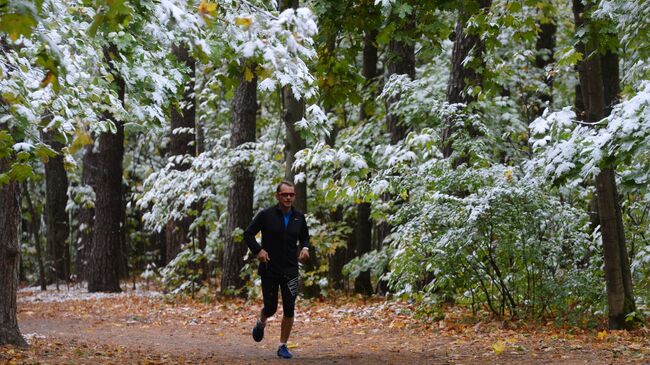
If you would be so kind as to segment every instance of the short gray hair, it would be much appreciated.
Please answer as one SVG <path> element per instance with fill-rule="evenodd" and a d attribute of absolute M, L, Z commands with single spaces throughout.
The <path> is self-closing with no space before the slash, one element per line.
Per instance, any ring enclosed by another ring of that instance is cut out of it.
<path fill-rule="evenodd" d="M 281 186 L 286 185 L 290 187 L 295 187 L 295 185 L 291 182 L 284 180 L 277 185 L 276 189 L 276 193 L 279 193 L 281 189 Z"/>

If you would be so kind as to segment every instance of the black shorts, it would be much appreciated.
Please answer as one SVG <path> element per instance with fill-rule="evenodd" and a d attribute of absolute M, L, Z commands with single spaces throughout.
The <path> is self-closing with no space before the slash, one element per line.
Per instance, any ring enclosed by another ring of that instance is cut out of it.
<path fill-rule="evenodd" d="M 270 317 L 276 312 L 278 304 L 278 290 L 279 288 L 282 294 L 283 316 L 286 317 L 294 317 L 295 302 L 298 294 L 299 278 L 298 276 L 292 277 L 267 272 L 261 275 L 262 289 L 264 304 L 263 312 L 266 317 Z"/>

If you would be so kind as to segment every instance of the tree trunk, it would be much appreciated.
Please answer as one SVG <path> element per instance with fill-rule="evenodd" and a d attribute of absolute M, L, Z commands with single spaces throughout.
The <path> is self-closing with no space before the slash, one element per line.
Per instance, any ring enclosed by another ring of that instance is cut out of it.
<path fill-rule="evenodd" d="M 295 183 L 295 189 L 296 197 L 293 204 L 295 208 L 304 213 L 308 212 L 307 191 L 307 183 L 306 178 L 299 182 L 295 182 L 296 171 L 292 168 L 295 161 L 295 156 L 298 152 L 306 147 L 306 142 L 297 130 L 295 124 L 299 121 L 304 118 L 305 110 L 305 102 L 304 98 L 297 99 L 291 90 L 290 86 L 285 86 L 282 91 L 282 118 L 285 124 L 286 131 L 285 152 L 285 160 L 286 164 L 285 175 L 285 180 Z M 305 271 L 309 272 L 318 269 L 320 260 L 314 245 L 311 245 L 309 249 L 310 259 L 305 265 Z M 282 0 L 278 3 L 280 12 L 290 8 L 297 9 L 299 6 L 299 0 Z M 316 283 L 303 289 L 304 296 L 308 298 L 320 296 L 320 289 Z"/>
<path fill-rule="evenodd" d="M 294 124 L 304 118 L 305 103 L 303 98 L 297 100 L 291 90 L 290 86 L 285 86 L 282 90 L 282 118 L 285 124 L 286 131 L 285 152 L 286 169 L 285 172 L 285 180 L 294 182 L 295 172 L 292 168 L 295 158 L 295 154 L 306 147 L 306 142 L 297 131 Z M 303 213 L 307 213 L 307 186 L 306 181 L 295 184 L 296 197 L 293 206 Z M 299 0 L 280 0 L 278 3 L 279 11 L 281 12 L 290 8 L 297 9 L 299 5 Z"/>
<path fill-rule="evenodd" d="M 196 134 L 196 155 L 199 155 L 205 151 L 205 138 L 203 126 L 201 122 L 197 121 L 195 126 Z M 205 256 L 207 244 L 207 240 L 208 232 L 206 225 L 202 224 L 197 228 L 197 236 L 198 246 Z M 207 260 L 203 260 L 200 266 L 202 270 L 202 275 L 201 279 L 206 280 L 209 278 L 210 266 Z M 198 204 L 198 216 L 201 216 L 204 208 L 204 202 L 202 199 Z"/>
<path fill-rule="evenodd" d="M 97 164 L 98 174 L 96 184 L 95 220 L 93 240 L 88 271 L 88 292 L 117 292 L 121 291 L 119 279 L 121 260 L 122 233 L 121 228 L 122 216 L 122 197 L 123 193 L 122 182 L 124 147 L 124 122 L 117 120 L 110 113 L 106 112 L 103 118 L 113 120 L 117 129 L 116 133 L 104 132 L 99 137 L 99 144 L 97 156 Z M 111 66 L 120 101 L 124 103 L 125 84 L 118 72 Z M 106 64 L 111 64 L 112 54 L 116 56 L 119 52 L 116 46 L 111 44 L 110 48 L 104 48 L 104 56 Z"/>
<path fill-rule="evenodd" d="M 35 208 L 29 192 L 28 184 L 25 184 L 23 189 L 25 193 L 25 196 L 29 212 L 31 216 L 31 230 L 34 241 L 39 271 L 39 283 L 42 291 L 47 290 L 45 272 L 44 262 L 43 258 L 42 247 L 40 236 L 40 232 L 41 214 Z"/>
<path fill-rule="evenodd" d="M 178 46 L 172 45 L 172 52 L 179 62 L 181 62 L 190 70 L 189 77 L 189 81 L 184 85 L 183 89 L 182 98 L 178 104 L 171 107 L 171 125 L 169 151 L 171 156 L 183 156 L 185 155 L 196 156 L 195 138 L 194 134 L 195 124 L 195 104 L 194 100 L 195 72 L 195 61 L 189 53 L 189 48 L 183 43 Z M 189 242 L 190 226 L 193 220 L 190 216 L 185 218 L 172 220 L 167 223 L 166 228 L 167 258 L 168 262 L 174 259 L 181 250 L 182 246 Z M 186 170 L 191 166 L 186 163 L 179 163 L 173 167 L 178 170 Z"/>
<path fill-rule="evenodd" d="M 91 249 L 93 245 L 93 233 L 95 214 L 94 202 L 88 202 L 80 207 L 79 214 L 79 221 L 80 225 L 79 232 L 79 236 L 76 247 L 77 256 L 76 259 L 76 273 L 79 281 L 88 280 L 88 275 L 87 270 Z M 97 155 L 93 150 L 94 146 L 91 144 L 86 146 L 83 158 L 81 183 L 83 187 L 95 191 L 95 180 L 98 172 L 97 167 Z"/>
<path fill-rule="evenodd" d="M 247 249 L 243 239 L 243 231 L 251 221 L 253 213 L 254 176 L 245 164 L 239 164 L 234 166 L 231 173 L 232 179 L 229 195 L 228 206 L 228 221 L 225 233 L 225 244 L 223 256 L 223 268 L 221 282 L 221 294 L 230 294 L 243 288 L 245 281 L 239 276 L 244 264 L 243 258 Z M 231 139 L 231 148 L 235 149 L 243 144 L 255 141 L 257 101 L 257 77 L 255 69 L 251 67 L 254 75 L 252 79 L 247 81 L 245 75 L 241 76 L 240 82 L 235 90 L 232 107 L 233 111 Z"/>
<path fill-rule="evenodd" d="M 21 221 L 20 202 L 20 190 L 17 182 L 11 181 L 5 184 L 0 184 L 0 230 L 0 345 L 10 344 L 20 346 L 28 346 L 20 332 L 17 321 L 17 302 L 18 271 L 20 258 L 19 241 L 19 230 Z M 10 167 L 10 162 L 8 158 L 0 158 L 0 174 L 8 171 Z M 0 129 L 5 127 L 1 124 Z"/>
<path fill-rule="evenodd" d="M 581 61 L 576 64 L 576 71 L 578 72 L 579 82 L 576 86 L 575 97 L 576 114 L 580 120 L 586 120 L 586 112 L 589 108 L 588 104 L 589 100 L 587 93 L 587 89 L 588 81 L 586 77 L 585 62 Z M 585 7 L 582 1 L 574 1 L 572 2 L 573 6 L 573 10 L 575 27 L 577 29 L 583 26 L 584 22 L 584 17 Z M 574 45 L 575 50 L 583 55 L 586 55 L 584 42 L 578 41 Z"/>
<path fill-rule="evenodd" d="M 388 62 L 387 66 L 388 72 L 388 77 L 394 74 L 400 75 L 405 74 L 409 76 L 412 81 L 415 77 L 415 43 L 402 40 L 390 39 L 388 47 Z M 395 144 L 401 140 L 406 136 L 407 128 L 400 120 L 398 116 L 392 114 L 393 105 L 400 100 L 399 96 L 388 98 L 386 107 L 387 111 L 386 118 L 387 128 L 391 139 L 391 143 Z M 367 47 L 367 42 L 372 41 L 369 37 L 376 37 L 376 32 L 366 32 L 364 43 L 364 57 L 369 56 L 368 62 L 372 62 L 372 58 L 375 57 L 375 73 L 376 71 L 376 54 L 371 54 L 376 51 L 376 46 L 374 51 Z M 411 32 L 415 27 L 415 18 L 411 17 L 403 22 L 400 26 L 400 30 L 404 32 Z M 367 65 L 364 59 L 364 68 Z M 371 53 L 366 55 L 366 50 Z"/>
<path fill-rule="evenodd" d="M 632 322 L 626 321 L 626 317 L 636 309 L 633 295 L 629 260 L 626 247 L 621 208 L 617 191 L 615 176 L 615 166 L 610 164 L 603 166 L 596 178 L 597 204 L 602 237 L 606 285 L 608 300 L 609 329 L 622 329 L 631 327 Z M 611 54 L 602 56 L 598 54 L 595 34 L 586 35 L 592 39 L 584 45 L 585 57 L 582 67 L 585 74 L 579 78 L 586 83 L 581 85 L 586 107 L 587 122 L 592 123 L 598 122 L 608 115 L 619 89 L 619 79 L 612 77 L 618 75 L 618 64 L 617 57 Z M 586 9 L 582 7 L 580 0 L 574 0 L 574 15 L 577 21 L 581 20 L 587 22 L 583 15 Z M 590 26 L 595 27 L 595 23 Z"/>
<path fill-rule="evenodd" d="M 345 278 L 342 273 L 344 265 L 346 264 L 347 254 L 347 247 L 338 247 L 335 251 L 333 255 L 329 256 L 328 261 L 328 281 L 331 287 L 336 290 L 342 290 L 345 288 L 344 281 L 345 283 Z M 343 220 L 343 207 L 339 205 L 335 210 L 330 213 L 328 221 L 338 223 Z"/>
<path fill-rule="evenodd" d="M 355 242 L 354 253 L 355 257 L 359 257 L 371 251 L 372 247 L 372 227 L 373 223 L 370 217 L 371 209 L 370 203 L 365 202 L 356 205 L 357 213 L 357 225 L 355 229 Z M 376 38 L 378 33 L 376 29 L 369 29 L 365 31 L 364 40 L 362 75 L 363 74 L 365 81 L 365 88 L 369 87 L 371 83 L 378 75 L 377 69 L 378 53 Z M 407 73 L 412 78 L 414 78 L 414 54 L 411 49 L 404 49 L 403 45 L 397 42 L 391 42 L 392 46 L 391 51 L 395 52 L 404 51 L 398 56 L 408 59 L 413 62 L 401 68 L 393 62 L 388 65 L 390 73 Z M 354 292 L 365 295 L 372 295 L 373 291 L 371 280 L 370 270 L 361 273 L 355 280 Z M 394 130 L 391 130 L 391 135 L 395 140 L 391 137 L 393 143 L 397 143 L 401 138 L 402 130 L 398 125 L 398 121 L 395 116 L 387 115 L 387 122 L 390 130 L 392 122 Z M 373 101 L 365 100 L 362 104 L 360 112 L 361 123 L 366 122 L 369 116 L 367 112 L 367 105 Z"/>
<path fill-rule="evenodd" d="M 60 142 L 56 141 L 55 137 L 52 132 L 45 132 L 43 136 L 44 141 L 52 147 L 59 154 L 55 157 L 51 157 L 45 165 L 46 196 L 45 209 L 45 222 L 47 229 L 47 235 L 46 248 L 48 259 L 52 268 L 48 281 L 53 282 L 57 280 L 69 281 L 70 276 L 69 269 L 70 265 L 69 244 L 68 239 L 70 231 L 69 232 L 68 216 L 65 210 L 68 198 L 67 194 L 68 186 L 68 181 L 67 174 L 64 168 L 63 157 L 60 153 L 63 146 Z"/>
<path fill-rule="evenodd" d="M 540 24 L 540 32 L 537 39 L 536 46 L 537 55 L 536 56 L 536 67 L 546 73 L 546 68 L 554 62 L 553 56 L 556 42 L 555 41 L 555 36 L 558 28 L 554 22 Z M 545 106 L 549 105 L 552 101 L 552 92 L 553 76 L 546 74 L 544 81 L 548 88 L 548 89 L 538 94 L 542 105 L 536 105 L 536 110 L 533 111 L 531 121 L 543 113 Z"/>
<path fill-rule="evenodd" d="M 356 256 L 359 257 L 366 253 L 370 252 L 371 246 L 372 222 L 370 218 L 371 207 L 370 203 L 363 203 L 358 205 L 357 206 L 357 216 L 356 239 Z M 372 295 L 373 289 L 371 282 L 370 272 L 369 270 L 360 273 L 358 277 L 355 280 L 355 293 L 366 295 Z"/>
<path fill-rule="evenodd" d="M 474 101 L 475 98 L 468 92 L 468 88 L 474 86 L 481 86 L 482 82 L 482 78 L 480 74 L 476 72 L 477 65 L 467 64 L 463 63 L 472 51 L 475 60 L 482 62 L 482 56 L 484 47 L 479 35 L 465 33 L 468 18 L 472 15 L 462 8 L 459 14 L 455 29 L 455 36 L 454 45 L 452 53 L 451 70 L 447 89 L 446 98 L 447 102 L 451 104 L 461 103 L 466 105 Z M 441 137 L 443 156 L 448 159 L 453 154 L 453 136 L 458 130 L 455 118 L 447 118 L 445 127 Z M 480 11 L 488 10 L 491 5 L 492 0 L 479 0 Z M 465 152 L 454 161 L 454 165 L 457 166 L 467 161 L 468 157 Z M 478 133 L 470 127 L 468 131 L 471 136 Z"/>

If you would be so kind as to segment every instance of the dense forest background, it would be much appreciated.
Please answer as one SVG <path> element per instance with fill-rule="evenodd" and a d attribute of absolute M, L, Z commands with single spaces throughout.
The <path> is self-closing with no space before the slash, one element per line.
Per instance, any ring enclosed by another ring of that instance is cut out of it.
<path fill-rule="evenodd" d="M 303 292 L 306 297 L 327 296 L 337 292 L 388 295 L 415 300 L 433 316 L 442 303 L 455 303 L 499 317 L 550 318 L 585 326 L 607 316 L 610 328 L 630 328 L 647 314 L 650 297 L 650 196 L 646 190 L 650 176 L 650 7 L 644 0 L 504 1 L 325 0 L 315 1 L 46 0 L 34 1 L 0 0 L 0 282 L 0 343 L 20 343 L 15 314 L 18 282 L 35 285 L 79 283 L 92 292 L 116 292 L 129 282 L 156 281 L 172 294 L 257 296 L 256 264 L 243 243 L 242 232 L 257 211 L 272 204 L 275 185 L 284 179 L 297 182 L 296 208 L 308 212 L 313 260 L 303 266 Z"/>

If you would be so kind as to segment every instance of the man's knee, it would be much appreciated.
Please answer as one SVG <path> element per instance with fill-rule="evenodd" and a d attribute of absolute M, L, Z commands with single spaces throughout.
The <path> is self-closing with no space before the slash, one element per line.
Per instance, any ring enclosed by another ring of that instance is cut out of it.
<path fill-rule="evenodd" d="M 263 309 L 263 313 L 266 318 L 273 316 L 276 313 L 277 309 L 277 304 L 275 305 L 265 305 Z"/>

